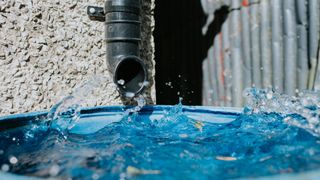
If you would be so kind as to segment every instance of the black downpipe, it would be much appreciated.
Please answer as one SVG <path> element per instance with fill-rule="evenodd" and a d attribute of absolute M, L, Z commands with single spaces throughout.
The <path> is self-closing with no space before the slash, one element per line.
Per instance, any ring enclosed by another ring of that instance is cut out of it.
<path fill-rule="evenodd" d="M 89 6 L 88 9 L 88 13 L 91 19 L 101 21 L 101 19 L 105 19 L 105 30 L 107 54 L 107 62 L 109 70 L 113 76 L 114 83 L 116 83 L 121 94 L 125 95 L 132 94 L 136 95 L 142 93 L 145 87 L 145 82 L 148 80 L 146 67 L 144 63 L 140 58 L 139 54 L 141 38 L 140 25 L 140 0 L 107 0 L 105 3 L 104 13 L 100 12 L 102 8 Z M 101 13 L 105 16 L 104 18 L 101 17 Z"/>

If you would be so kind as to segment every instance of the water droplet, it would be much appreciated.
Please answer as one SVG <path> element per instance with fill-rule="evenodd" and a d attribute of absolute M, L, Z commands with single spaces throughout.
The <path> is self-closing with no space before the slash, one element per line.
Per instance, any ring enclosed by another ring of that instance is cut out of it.
<path fill-rule="evenodd" d="M 139 84 L 140 87 L 145 87 L 149 86 L 150 83 L 148 81 L 145 81 L 140 83 Z"/>
<path fill-rule="evenodd" d="M 268 92 L 266 95 L 267 99 L 270 99 L 268 100 L 272 99 L 273 95 L 272 92 Z"/>
<path fill-rule="evenodd" d="M 120 85 L 124 85 L 125 84 L 125 80 L 121 79 L 116 82 Z"/>
<path fill-rule="evenodd" d="M 11 164 L 15 164 L 19 161 L 18 160 L 15 156 L 11 156 L 13 157 L 10 157 L 9 161 Z"/>
<path fill-rule="evenodd" d="M 125 95 L 127 98 L 133 98 L 135 95 L 135 93 L 130 92 L 126 92 Z"/>
<path fill-rule="evenodd" d="M 8 172 L 10 168 L 8 164 L 3 164 L 1 167 L 1 171 Z"/>
<path fill-rule="evenodd" d="M 179 104 L 177 105 L 182 105 L 183 98 L 181 97 L 179 97 Z"/>

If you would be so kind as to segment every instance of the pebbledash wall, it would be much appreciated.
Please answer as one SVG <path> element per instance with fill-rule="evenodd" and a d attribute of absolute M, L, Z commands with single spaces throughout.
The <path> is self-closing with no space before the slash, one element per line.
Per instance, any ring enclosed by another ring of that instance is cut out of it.
<path fill-rule="evenodd" d="M 6 0 L 0 2 L 0 115 L 44 110 L 48 109 L 64 97 L 72 93 L 78 88 L 84 87 L 83 91 L 91 87 L 83 83 L 88 82 L 94 83 L 98 77 L 103 77 L 101 82 L 90 97 L 78 97 L 85 101 L 90 98 L 90 101 L 83 103 L 90 106 L 101 105 L 119 105 L 124 104 L 117 91 L 115 85 L 111 83 L 110 76 L 105 61 L 106 53 L 104 38 L 104 23 L 90 21 L 86 13 L 86 6 L 91 5 L 104 6 L 104 0 Z M 153 79 L 154 75 L 154 46 L 152 33 L 154 26 L 153 14 L 154 4 L 154 0 L 141 0 L 142 4 L 142 33 L 141 56 L 146 62 L 149 68 L 150 86 L 146 91 L 147 101 L 151 103 L 155 102 L 154 83 Z"/>

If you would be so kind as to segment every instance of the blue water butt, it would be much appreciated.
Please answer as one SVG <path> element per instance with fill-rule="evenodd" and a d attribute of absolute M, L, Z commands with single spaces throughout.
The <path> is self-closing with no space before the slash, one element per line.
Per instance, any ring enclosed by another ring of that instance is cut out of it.
<path fill-rule="evenodd" d="M 184 106 L 146 106 L 137 113 L 125 113 L 129 107 L 115 106 L 82 109 L 79 117 L 67 131 L 62 132 L 48 128 L 43 125 L 37 125 L 47 116 L 48 112 L 38 112 L 0 117 L 0 179 L 34 179 L 38 178 L 77 179 L 210 179 L 248 178 L 275 179 L 317 179 L 320 175 L 320 150 L 318 143 L 318 139 L 306 131 L 297 127 L 293 127 L 283 124 L 280 117 L 276 114 L 268 114 L 248 116 L 242 114 L 242 109 L 230 108 L 196 107 Z"/>

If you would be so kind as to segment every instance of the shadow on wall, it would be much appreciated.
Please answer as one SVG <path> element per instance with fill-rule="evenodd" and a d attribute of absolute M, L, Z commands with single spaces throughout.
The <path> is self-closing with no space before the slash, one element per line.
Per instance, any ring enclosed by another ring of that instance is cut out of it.
<path fill-rule="evenodd" d="M 228 17 L 228 6 L 223 6 L 215 12 L 215 20 L 211 23 L 205 36 L 202 35 L 202 28 L 205 23 L 206 17 L 202 9 L 200 1 L 194 1 L 176 0 L 169 3 L 166 1 L 157 1 L 156 3 L 155 16 L 156 26 L 154 34 L 156 47 L 155 55 L 156 63 L 156 78 L 157 104 L 177 104 L 180 96 L 183 98 L 183 104 L 188 105 L 201 105 L 202 101 L 202 62 L 207 55 L 209 47 L 212 46 L 215 38 L 221 31 L 222 25 Z"/>
<path fill-rule="evenodd" d="M 244 102 L 242 95 L 243 90 L 248 87 L 267 88 L 272 88 L 279 92 L 293 96 L 304 90 L 317 90 L 320 83 L 319 50 L 320 28 L 320 1 L 316 0 L 286 0 L 282 1 L 274 0 L 251 0 L 253 1 L 243 0 L 222 1 L 216 0 L 201 0 L 205 11 L 209 16 L 215 12 L 219 12 L 216 8 L 222 5 L 229 6 L 229 14 L 222 26 L 221 33 L 215 35 L 213 46 L 209 50 L 206 59 L 203 64 L 203 105 L 228 106 L 243 106 Z M 221 17 L 214 17 L 215 20 Z"/>

